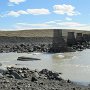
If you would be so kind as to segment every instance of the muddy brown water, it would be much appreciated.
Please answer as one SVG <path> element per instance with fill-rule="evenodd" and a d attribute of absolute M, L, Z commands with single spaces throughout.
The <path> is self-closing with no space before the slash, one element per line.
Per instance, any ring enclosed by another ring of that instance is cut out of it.
<path fill-rule="evenodd" d="M 62 74 L 62 78 L 67 79 L 69 79 L 75 82 L 78 82 L 82 84 L 86 84 L 90 83 L 90 50 L 88 49 L 85 50 L 80 52 L 81 51 L 66 53 L 58 53 L 54 54 L 40 53 L 35 53 L 37 52 L 33 53 L 0 53 L 0 63 L 2 63 L 2 67 L 1 65 L 0 68 L 6 69 L 5 68 L 8 66 L 23 67 L 28 67 L 30 69 L 34 69 L 41 70 L 46 68 L 47 69 L 57 72 L 61 72 Z M 21 56 L 32 57 L 41 59 L 42 60 L 34 61 L 17 61 L 17 58 Z"/>

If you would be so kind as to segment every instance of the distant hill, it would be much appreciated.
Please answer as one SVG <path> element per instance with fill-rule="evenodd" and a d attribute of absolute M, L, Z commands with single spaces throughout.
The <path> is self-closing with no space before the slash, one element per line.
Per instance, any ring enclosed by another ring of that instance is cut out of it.
<path fill-rule="evenodd" d="M 0 36 L 6 36 L 10 37 L 14 36 L 19 37 L 52 37 L 53 33 L 53 30 L 49 30 L 45 29 L 47 30 L 28 30 L 14 31 L 0 31 Z"/>
<path fill-rule="evenodd" d="M 13 31 L 0 31 L 0 36 L 4 36 L 13 37 L 13 36 L 18 37 L 53 37 L 53 31 L 56 29 L 37 29 L 33 30 L 27 30 Z M 81 33 L 90 34 L 90 32 L 88 31 L 77 30 L 71 29 L 73 30 L 69 29 L 59 29 L 63 31 L 62 34 L 63 36 L 67 36 L 68 31 L 69 32 L 73 32 L 78 33 L 80 32 Z M 58 30 L 57 28 L 56 30 Z"/>

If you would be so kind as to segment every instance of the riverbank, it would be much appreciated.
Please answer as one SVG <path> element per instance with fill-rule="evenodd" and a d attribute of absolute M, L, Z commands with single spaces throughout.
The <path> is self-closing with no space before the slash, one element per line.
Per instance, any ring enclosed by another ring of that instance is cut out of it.
<path fill-rule="evenodd" d="M 70 52 L 81 51 L 85 49 L 90 49 L 90 42 L 86 42 L 80 43 L 79 42 L 75 45 L 70 45 L 72 46 L 67 45 L 66 47 L 61 47 L 63 48 L 59 47 L 56 48 L 58 49 L 54 49 L 57 47 L 52 47 L 54 46 L 51 44 L 38 44 L 40 45 L 32 44 L 25 44 L 27 43 L 23 44 L 25 43 L 17 44 L 8 43 L 6 44 L 0 44 L 0 53 L 7 53 L 12 52 L 23 53 L 38 52 L 54 53 L 66 52 Z"/>
<path fill-rule="evenodd" d="M 36 29 L 32 30 L 28 30 L 14 31 L 0 31 L 0 53 L 7 52 L 5 53 L 11 52 L 15 52 L 22 53 L 27 52 L 25 53 L 32 52 L 47 52 L 52 53 L 69 52 L 75 51 L 79 50 L 77 51 L 82 51 L 83 49 L 90 48 L 90 32 L 88 31 L 79 30 L 63 29 Z"/>
<path fill-rule="evenodd" d="M 8 67 L 7 70 L 5 70 L 1 72 L 3 74 L 1 75 L 0 76 L 0 90 L 90 90 L 90 86 L 86 86 L 78 85 L 77 84 L 72 82 L 69 80 L 63 80 L 61 77 L 61 73 L 58 73 L 50 71 L 46 69 L 40 70 L 42 71 L 35 70 L 31 70 L 27 68 L 22 68 Z"/>

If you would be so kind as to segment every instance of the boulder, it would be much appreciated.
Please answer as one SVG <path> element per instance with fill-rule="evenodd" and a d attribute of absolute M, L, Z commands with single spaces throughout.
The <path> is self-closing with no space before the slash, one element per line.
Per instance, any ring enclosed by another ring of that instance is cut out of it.
<path fill-rule="evenodd" d="M 17 57 L 19 58 L 16 60 L 22 61 L 30 61 L 37 60 L 41 60 L 37 58 L 26 57 L 22 56 L 23 57 Z"/>

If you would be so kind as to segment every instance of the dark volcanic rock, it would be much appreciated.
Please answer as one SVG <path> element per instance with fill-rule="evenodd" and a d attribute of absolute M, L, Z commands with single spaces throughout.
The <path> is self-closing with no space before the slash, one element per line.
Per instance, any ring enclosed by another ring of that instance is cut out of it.
<path fill-rule="evenodd" d="M 0 77 L 0 90 L 90 90 L 90 86 L 84 86 L 78 85 L 74 83 L 73 83 L 69 80 L 65 80 L 61 79 L 60 74 L 58 73 L 53 72 L 46 69 L 44 69 L 40 71 L 34 70 L 30 70 L 27 68 L 18 68 L 10 67 L 12 68 L 7 68 L 7 72 L 3 74 L 3 77 Z M 27 75 L 25 76 L 23 78 L 23 75 Z M 46 77 L 48 78 L 45 78 Z"/>
<path fill-rule="evenodd" d="M 51 71 L 46 70 L 48 69 L 42 69 L 44 70 L 40 71 L 41 74 L 45 74 L 45 75 L 48 79 L 57 80 L 63 80 L 59 77 L 59 73 L 55 73 Z"/>
<path fill-rule="evenodd" d="M 31 80 L 33 82 L 38 80 L 34 77 L 32 77 Z"/>
<path fill-rule="evenodd" d="M 18 59 L 16 60 L 23 61 L 28 61 L 37 60 L 41 60 L 37 58 L 26 57 L 22 56 L 23 57 L 18 57 Z"/>

